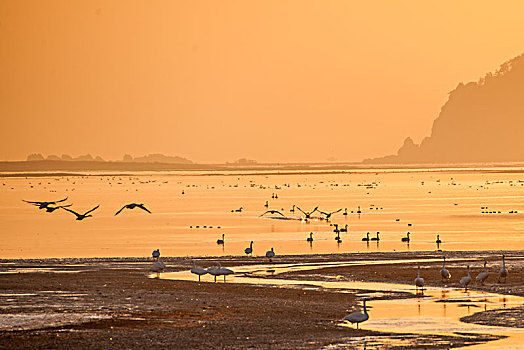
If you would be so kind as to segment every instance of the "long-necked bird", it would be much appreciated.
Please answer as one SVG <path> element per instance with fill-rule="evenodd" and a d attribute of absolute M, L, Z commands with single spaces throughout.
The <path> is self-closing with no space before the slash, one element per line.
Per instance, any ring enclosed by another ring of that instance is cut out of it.
<path fill-rule="evenodd" d="M 100 206 L 98 205 L 92 209 L 88 211 L 83 214 L 80 214 L 72 210 L 67 208 L 63 208 L 63 209 L 72 213 L 75 215 L 76 215 L 76 220 L 82 220 L 88 217 L 92 217 L 93 216 L 88 213 L 90 213 L 97 209 Z"/>
<path fill-rule="evenodd" d="M 131 203 L 123 206 L 120 210 L 115 213 L 115 217 L 117 215 L 125 209 L 133 209 L 138 207 L 139 208 L 151 214 L 151 211 L 146 208 L 143 203 L 138 204 L 136 203 Z"/>

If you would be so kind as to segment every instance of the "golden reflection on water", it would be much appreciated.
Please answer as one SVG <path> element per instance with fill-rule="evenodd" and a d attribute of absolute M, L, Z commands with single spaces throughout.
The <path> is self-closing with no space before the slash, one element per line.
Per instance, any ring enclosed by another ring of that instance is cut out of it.
<path fill-rule="evenodd" d="M 159 248 L 164 256 L 189 256 L 242 255 L 250 240 L 254 241 L 254 255 L 262 255 L 273 246 L 277 255 L 292 254 L 383 251 L 524 249 L 524 183 L 520 173 L 460 172 L 441 172 L 433 171 L 397 173 L 374 171 L 354 174 L 305 174 L 225 176 L 158 174 L 115 176 L 11 178 L 0 178 L 0 228 L 2 235 L 0 254 L 6 258 L 127 256 L 149 256 L 152 250 Z M 68 196 L 73 209 L 80 212 L 101 204 L 92 217 L 79 222 L 70 213 L 60 210 L 49 214 L 21 200 L 56 200 Z M 299 220 L 300 211 L 289 212 L 294 204 L 308 211 L 318 206 L 321 211 L 332 211 L 347 207 L 349 215 L 334 214 L 330 222 L 323 220 Z M 144 203 L 154 214 L 129 210 L 113 216 L 122 205 L 130 202 Z M 268 209 L 278 210 L 295 220 L 278 220 L 259 216 Z M 341 242 L 336 242 L 331 224 L 349 225 L 348 232 L 340 232 Z M 362 242 L 368 231 L 372 237 L 380 230 L 380 242 Z M 408 231 L 412 234 L 409 244 L 400 241 Z M 216 241 L 224 233 L 225 245 L 217 245 Z M 314 242 L 306 242 L 309 232 L 314 232 Z M 444 242 L 438 246 L 435 242 L 437 233 Z M 242 212 L 230 212 L 240 207 L 244 208 Z M 271 197 L 278 192 L 278 199 Z"/>

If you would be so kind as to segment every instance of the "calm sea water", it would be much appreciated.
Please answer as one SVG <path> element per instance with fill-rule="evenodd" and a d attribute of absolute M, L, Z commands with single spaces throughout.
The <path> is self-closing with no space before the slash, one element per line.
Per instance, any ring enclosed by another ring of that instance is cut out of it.
<path fill-rule="evenodd" d="M 244 255 L 244 249 L 253 241 L 254 255 L 264 255 L 271 247 L 278 254 L 435 250 L 437 233 L 443 242 L 439 248 L 445 250 L 524 250 L 524 173 L 522 169 L 474 170 L 449 170 L 435 169 L 419 171 L 370 170 L 351 173 L 305 174 L 294 172 L 267 175 L 248 172 L 221 174 L 210 172 L 190 173 L 186 172 L 129 174 L 120 176 L 103 175 L 29 178 L 21 177 L 0 178 L 0 258 L 94 257 L 150 256 L 153 249 L 159 248 L 163 256 L 191 256 Z M 22 201 L 22 199 L 36 201 L 55 200 L 68 197 L 74 211 L 83 212 L 100 205 L 91 218 L 76 222 L 74 215 L 63 210 L 48 213 Z M 294 204 L 308 211 L 318 206 L 320 210 L 330 212 L 346 207 L 349 215 L 334 214 L 330 220 L 299 220 L 303 213 L 289 211 Z M 125 203 L 143 203 L 151 210 L 152 215 L 137 208 L 114 215 Z M 344 227 L 348 224 L 348 232 L 339 234 L 343 242 L 336 243 L 332 223 Z M 280 211 L 291 220 L 274 219 L 277 215 L 259 216 L 268 209 Z M 373 238 L 380 231 L 380 241 L 366 243 L 361 240 L 368 231 Z M 400 241 L 408 232 L 412 233 L 410 245 Z M 224 246 L 215 244 L 223 232 L 225 236 Z M 311 231 L 314 239 L 311 245 L 306 239 Z M 243 212 L 230 212 L 241 207 Z"/>

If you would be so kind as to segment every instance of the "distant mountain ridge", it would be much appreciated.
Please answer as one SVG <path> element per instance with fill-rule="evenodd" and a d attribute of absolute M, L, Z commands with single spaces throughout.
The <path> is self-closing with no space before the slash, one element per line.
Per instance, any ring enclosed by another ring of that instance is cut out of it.
<path fill-rule="evenodd" d="M 133 157 L 127 153 L 120 162 L 133 163 L 151 163 L 174 164 L 193 164 L 192 161 L 182 157 L 176 156 L 168 156 L 161 154 L 151 154 L 140 157 Z M 60 157 L 56 155 L 50 155 L 44 158 L 42 154 L 29 154 L 26 161 L 63 161 L 68 162 L 72 161 L 89 162 L 107 162 L 99 156 L 93 157 L 91 154 L 81 155 L 75 158 L 71 157 L 70 155 L 64 154 Z"/>
<path fill-rule="evenodd" d="M 444 104 L 438 117 L 433 124 L 431 135 L 423 140 L 419 146 L 408 136 L 396 155 L 364 160 L 364 163 L 376 164 L 383 163 L 471 163 L 494 162 L 515 162 L 524 161 L 524 54 L 502 64 L 496 72 L 487 74 L 477 82 L 461 83 L 450 93 L 448 101 Z"/>

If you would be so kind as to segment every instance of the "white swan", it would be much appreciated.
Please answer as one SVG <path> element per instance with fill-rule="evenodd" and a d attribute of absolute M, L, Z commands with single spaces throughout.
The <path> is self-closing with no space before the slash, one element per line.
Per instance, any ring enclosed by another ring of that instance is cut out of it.
<path fill-rule="evenodd" d="M 508 273 L 508 270 L 506 269 L 505 262 L 505 255 L 503 255 L 503 265 L 501 269 L 499 271 L 499 276 L 498 283 L 502 283 L 500 281 L 501 278 L 504 278 L 504 282 L 505 284 Z"/>
<path fill-rule="evenodd" d="M 356 323 L 357 325 L 357 330 L 358 328 L 359 323 L 366 322 L 369 318 L 369 314 L 367 313 L 366 304 L 366 299 L 364 299 L 363 302 L 363 313 L 359 312 L 354 312 L 344 317 L 343 321 L 348 321 L 352 323 Z"/>
<path fill-rule="evenodd" d="M 461 278 L 460 280 L 460 284 L 467 290 L 468 285 L 470 284 L 472 279 L 470 275 L 470 268 L 468 264 L 467 266 L 467 275 Z"/>
<path fill-rule="evenodd" d="M 192 273 L 198 275 L 199 282 L 201 280 L 201 276 L 207 274 L 208 272 L 207 270 L 199 266 L 196 266 L 194 260 L 193 263 L 193 268 L 189 271 Z"/>
<path fill-rule="evenodd" d="M 252 245 L 253 247 L 253 241 L 250 242 L 250 247 L 246 248 L 245 250 L 245 254 L 248 254 L 246 255 L 252 254 L 253 250 Z"/>
<path fill-rule="evenodd" d="M 483 285 L 485 280 L 486 280 L 489 275 L 489 273 L 486 266 L 487 263 L 485 259 L 484 264 L 484 268 L 483 272 L 479 273 L 476 277 L 476 282 L 481 284 L 482 285 Z"/>
<path fill-rule="evenodd" d="M 221 267 L 221 265 L 218 261 L 217 263 L 217 267 L 212 267 L 208 269 L 207 270 L 208 273 L 214 276 L 214 281 L 216 282 L 217 275 L 218 276 L 224 276 L 224 283 L 226 280 L 226 275 L 234 274 L 235 273 L 231 270 L 226 268 Z"/>
<path fill-rule="evenodd" d="M 420 266 L 418 266 L 418 271 L 416 279 L 414 281 L 416 288 L 416 292 L 418 292 L 418 288 L 422 288 L 421 289 L 423 292 L 424 283 L 424 279 L 420 277 Z"/>
<path fill-rule="evenodd" d="M 273 261 L 271 259 L 275 256 L 274 249 L 275 248 L 270 248 L 272 249 L 266 252 L 266 256 L 269 260 L 269 262 Z"/>
<path fill-rule="evenodd" d="M 444 280 L 449 280 L 451 279 L 451 275 L 449 271 L 445 268 L 445 257 L 442 259 L 444 259 L 442 267 L 440 271 L 441 278 L 444 283 Z"/>
<path fill-rule="evenodd" d="M 153 263 L 150 270 L 153 272 L 157 273 L 157 278 L 161 277 L 160 276 L 160 273 L 164 271 L 165 267 L 165 265 L 162 261 L 160 257 L 159 257 L 157 261 Z"/>

